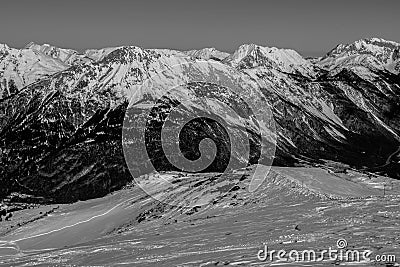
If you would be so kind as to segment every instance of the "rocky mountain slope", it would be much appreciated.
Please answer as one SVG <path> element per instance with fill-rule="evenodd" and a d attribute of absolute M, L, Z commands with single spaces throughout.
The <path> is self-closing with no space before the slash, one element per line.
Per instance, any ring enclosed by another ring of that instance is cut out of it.
<path fill-rule="evenodd" d="M 204 158 L 217 156 L 204 171 L 220 171 L 228 167 L 228 162 L 234 162 L 238 167 L 256 162 L 286 166 L 301 164 L 319 164 L 327 160 L 342 162 L 359 169 L 385 173 L 395 178 L 399 177 L 398 156 L 400 125 L 400 109 L 399 44 L 379 39 L 374 38 L 338 46 L 321 59 L 307 60 L 293 50 L 264 47 L 252 44 L 241 46 L 231 55 L 212 49 L 184 52 L 162 49 L 145 49 L 133 46 L 88 50 L 83 53 L 44 45 L 31 44 L 22 50 L 0 45 L 0 160 L 1 198 L 14 191 L 44 197 L 50 201 L 67 202 L 101 196 L 121 187 L 133 179 L 131 173 L 140 174 L 153 170 L 176 170 L 175 166 L 165 154 L 160 131 L 165 123 L 165 119 L 178 104 L 185 103 L 177 119 L 172 121 L 175 126 L 202 113 L 203 117 L 215 115 L 214 119 L 191 120 L 179 138 L 183 155 L 191 161 L 198 160 L 203 151 L 213 151 Z M 133 109 L 131 124 L 124 128 L 134 130 L 136 122 L 149 126 L 145 141 L 135 138 L 125 141 L 132 146 L 146 144 L 145 152 L 151 154 L 132 153 L 125 162 L 122 126 Z M 240 140 L 248 140 L 247 152 L 242 154 L 240 145 L 230 150 L 229 134 Z M 215 147 L 211 144 L 201 143 L 206 138 L 213 140 Z M 157 117 L 146 121 L 146 112 Z M 273 120 L 268 119 L 272 110 Z M 168 139 L 167 145 L 175 143 Z"/>

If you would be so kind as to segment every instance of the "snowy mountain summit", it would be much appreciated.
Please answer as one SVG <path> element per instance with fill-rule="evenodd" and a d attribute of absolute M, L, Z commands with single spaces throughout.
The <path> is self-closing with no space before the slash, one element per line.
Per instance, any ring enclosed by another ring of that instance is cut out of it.
<path fill-rule="evenodd" d="M 337 69 L 336 70 L 348 67 L 355 67 L 360 66 L 380 70 L 386 70 L 398 74 L 400 70 L 400 44 L 392 41 L 388 41 L 380 38 L 371 38 L 367 39 L 362 39 L 346 45 L 340 44 L 328 53 L 318 64 L 331 70 Z"/>
<path fill-rule="evenodd" d="M 222 60 L 229 56 L 229 53 L 223 52 L 220 51 L 214 48 L 204 48 L 199 50 L 195 50 L 185 51 L 184 53 L 190 56 L 191 56 L 202 59 L 211 59 Z"/>
<path fill-rule="evenodd" d="M 254 44 L 244 44 L 237 49 L 234 53 L 225 59 L 227 63 L 235 67 L 242 68 L 253 68 L 259 66 L 266 67 L 288 73 L 299 73 L 303 75 L 310 76 L 314 75 L 313 67 L 311 63 L 305 59 L 298 53 L 291 49 L 281 49 L 274 47 L 264 47 Z"/>

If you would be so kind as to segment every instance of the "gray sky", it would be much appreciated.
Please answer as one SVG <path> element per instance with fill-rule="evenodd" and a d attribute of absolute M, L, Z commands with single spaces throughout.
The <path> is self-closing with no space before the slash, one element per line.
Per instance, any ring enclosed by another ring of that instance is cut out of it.
<path fill-rule="evenodd" d="M 339 43 L 348 43 L 362 38 L 379 37 L 400 42 L 400 14 L 400 0 L 394 0 L 261 0 L 157 0 L 115 0 L 111 1 L 73 0 L 58 1 L 54 0 L 6 0 L 1 2 L 0 15 L 0 43 L 5 43 L 13 47 L 21 48 L 31 41 L 39 43 L 49 43 L 57 46 L 76 49 L 80 51 L 90 48 L 125 45 L 135 45 L 147 48 L 172 48 L 182 50 L 215 47 L 220 50 L 231 52 L 244 43 L 254 43 L 266 46 L 274 46 L 294 49 L 307 56 L 326 53 Z"/>

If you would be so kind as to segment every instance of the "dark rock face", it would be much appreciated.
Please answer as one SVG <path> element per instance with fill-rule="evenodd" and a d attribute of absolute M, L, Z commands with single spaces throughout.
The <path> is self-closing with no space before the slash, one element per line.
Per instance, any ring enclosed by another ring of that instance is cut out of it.
<path fill-rule="evenodd" d="M 221 172 L 225 171 L 229 163 L 229 155 L 231 155 L 231 144 L 228 133 L 226 131 L 224 126 L 216 120 L 206 117 L 196 117 L 188 121 L 183 127 L 179 133 L 179 148 L 183 156 L 189 160 L 194 161 L 198 160 L 203 156 L 200 150 L 200 145 L 201 141 L 207 138 L 211 139 L 216 146 L 215 156 L 211 154 L 212 146 L 208 145 L 203 149 L 207 154 L 207 159 L 214 159 L 209 166 L 199 171 L 210 172 L 217 171 Z M 164 127 L 166 127 L 165 131 L 173 133 L 177 130 L 178 122 L 168 122 L 173 125 L 167 125 L 166 118 L 173 108 L 181 104 L 180 102 L 173 103 L 169 100 L 164 100 L 162 104 L 151 111 L 149 116 L 156 117 L 161 114 L 161 120 L 151 120 L 147 122 L 147 126 L 145 130 L 145 138 L 146 150 L 153 165 L 157 171 L 169 170 L 182 171 L 194 171 L 189 169 L 180 169 L 170 162 L 165 153 L 163 146 L 163 139 L 161 135 Z M 204 163 L 199 163 L 200 166 L 204 166 Z"/>
<path fill-rule="evenodd" d="M 98 103 L 91 105 L 80 106 L 77 99 L 72 99 L 60 90 L 46 92 L 46 81 L 24 91 L 12 98 L 2 101 L 1 139 L 1 164 L 0 171 L 1 183 L 5 185 L 1 187 L 1 195 L 4 196 L 13 191 L 18 191 L 30 194 L 44 196 L 55 201 L 67 202 L 101 196 L 113 190 L 122 186 L 132 178 L 127 171 L 122 151 L 121 136 L 121 130 L 126 104 L 121 104 L 111 108 L 105 103 Z"/>
<path fill-rule="evenodd" d="M 395 49 L 394 53 L 393 51 L 392 60 L 394 61 L 398 60 L 400 57 L 400 48 L 396 48 L 398 49 Z"/>
<path fill-rule="evenodd" d="M 252 127 L 254 116 L 251 109 L 241 97 L 223 86 L 202 82 L 193 82 L 180 87 L 178 91 L 190 95 L 191 102 L 178 98 L 172 94 L 168 94 L 160 98 L 148 96 L 143 99 L 147 104 L 145 108 L 133 105 L 128 108 L 124 124 L 123 135 L 127 163 L 134 176 L 138 176 L 148 173 L 153 169 L 157 171 L 171 170 L 189 172 L 221 172 L 245 167 L 259 162 L 262 152 L 262 144 L 266 147 L 274 148 L 274 144 L 263 142 L 260 130 L 256 127 Z M 221 106 L 215 107 L 212 101 L 218 99 L 221 95 L 225 95 L 221 102 L 230 107 L 223 112 L 218 114 L 218 108 L 225 108 Z M 237 115 L 234 121 L 228 121 L 228 117 L 233 118 Z M 243 125 L 240 120 L 247 122 Z M 150 111 L 147 106 L 151 106 Z"/>
<path fill-rule="evenodd" d="M 68 202 L 102 196 L 125 185 L 135 175 L 140 175 L 152 170 L 186 170 L 175 166 L 179 159 L 166 157 L 163 145 L 171 146 L 175 142 L 170 134 L 177 127 L 183 126 L 178 138 L 178 147 L 185 159 L 208 167 L 185 171 L 202 172 L 224 171 L 234 166 L 242 167 L 259 162 L 269 163 L 274 153 L 274 165 L 291 166 L 300 160 L 314 163 L 326 159 L 342 162 L 358 168 L 381 172 L 399 178 L 399 166 L 396 151 L 399 147 L 400 121 L 400 76 L 388 71 L 372 69 L 367 70 L 367 75 L 351 68 L 345 68 L 336 74 L 309 63 L 288 73 L 293 64 L 288 64 L 268 55 L 261 48 L 252 48 L 250 55 L 245 55 L 232 66 L 229 60 L 222 60 L 217 67 L 210 65 L 201 65 L 193 58 L 177 52 L 163 52 L 130 47 L 125 47 L 112 51 L 96 60 L 82 62 L 78 61 L 66 70 L 60 71 L 24 88 L 3 91 L 0 105 L 0 198 L 4 197 L 14 191 L 45 198 L 57 202 Z M 192 102 L 178 113 L 178 119 L 167 121 L 166 118 L 179 103 L 174 99 L 159 95 L 163 88 L 145 92 L 131 92 L 131 88 L 158 72 L 162 77 L 161 82 L 166 84 L 175 79 L 190 72 L 196 78 L 215 76 L 216 82 L 222 74 L 234 73 L 243 87 L 243 94 L 234 94 L 222 86 L 198 82 L 187 83 L 180 92 L 223 102 L 237 115 L 234 120 L 222 113 L 212 118 L 212 113 L 218 109 L 213 106 L 213 102 Z M 256 83 L 263 97 L 257 104 L 257 112 L 271 106 L 277 135 L 277 146 L 263 141 L 251 110 L 241 98 L 252 98 L 244 87 Z M 130 127 L 124 129 L 124 124 L 132 93 L 140 94 L 142 103 L 152 103 L 151 119 L 142 116 L 140 109 L 134 111 Z M 143 139 L 124 140 L 124 131 L 137 131 L 135 127 L 147 122 L 146 132 Z M 128 152 L 128 163 L 123 150 L 126 141 L 132 141 L 129 145 L 145 145 L 144 153 Z M 192 63 L 195 69 L 178 69 L 162 75 L 160 69 L 167 69 L 178 63 Z M 162 144 L 161 127 L 167 127 L 167 144 Z M 235 141 L 232 136 L 240 140 L 248 140 L 249 146 Z"/>

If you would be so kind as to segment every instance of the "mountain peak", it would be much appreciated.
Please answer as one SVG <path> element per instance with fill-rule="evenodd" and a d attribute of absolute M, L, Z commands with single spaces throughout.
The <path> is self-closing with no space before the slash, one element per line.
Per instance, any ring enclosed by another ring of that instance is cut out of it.
<path fill-rule="evenodd" d="M 38 46 L 38 44 L 32 41 L 30 42 L 29 43 L 25 45 L 24 49 L 30 49 L 36 46 Z"/>
<path fill-rule="evenodd" d="M 78 52 L 72 49 L 64 48 L 57 47 L 57 46 L 46 43 L 41 44 L 31 41 L 23 48 L 26 49 L 40 49 L 42 50 L 47 49 L 60 50 L 69 51 L 73 51 L 77 53 Z"/>
<path fill-rule="evenodd" d="M 330 70 L 336 69 L 336 72 L 344 68 L 356 68 L 360 67 L 369 69 L 380 70 L 388 70 L 394 73 L 398 73 L 398 64 L 400 44 L 393 41 L 389 41 L 381 38 L 373 37 L 371 38 L 361 39 L 349 44 L 339 44 L 318 62 L 319 65 Z"/>
<path fill-rule="evenodd" d="M 6 44 L 0 44 L 0 50 L 7 50 L 11 48 Z"/>
<path fill-rule="evenodd" d="M 246 68 L 263 67 L 277 70 L 282 72 L 291 73 L 301 73 L 307 76 L 313 76 L 313 68 L 311 63 L 305 59 L 297 52 L 291 49 L 284 49 L 273 47 L 265 47 L 251 43 L 242 45 L 230 56 L 225 60 L 231 65 L 240 68 Z"/>
<path fill-rule="evenodd" d="M 218 60 L 222 60 L 228 57 L 231 54 L 224 52 L 220 51 L 213 47 L 207 47 L 209 48 L 205 48 L 197 50 L 193 50 L 185 51 L 184 53 L 187 55 L 198 58 L 207 60 L 213 58 Z"/>
<path fill-rule="evenodd" d="M 70 49 L 60 48 L 46 43 L 42 44 L 38 44 L 34 42 L 31 42 L 26 45 L 24 49 L 31 50 L 37 53 L 40 53 L 44 55 L 60 61 L 60 62 L 68 64 L 71 64 L 79 58 L 80 56 L 78 52 L 72 49 Z"/>
<path fill-rule="evenodd" d="M 400 44 L 396 42 L 384 39 L 382 38 L 372 37 L 370 38 L 358 40 L 361 41 L 372 43 L 378 45 L 396 46 L 400 46 Z"/>
<path fill-rule="evenodd" d="M 359 54 L 369 54 L 373 55 L 384 54 L 388 52 L 391 52 L 400 46 L 400 44 L 393 41 L 389 41 L 381 38 L 372 37 L 372 38 L 361 39 L 349 44 L 340 44 L 338 45 L 328 53 L 326 57 L 332 57 L 338 56 L 342 54 L 350 55 Z"/>

